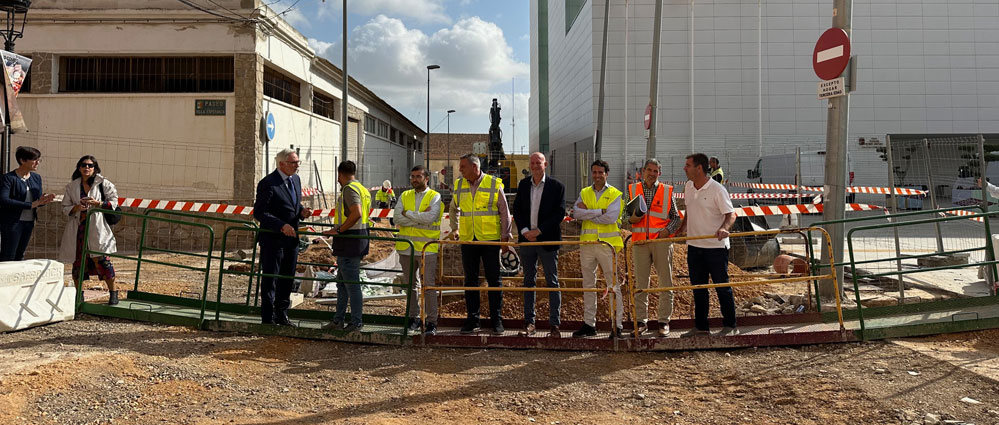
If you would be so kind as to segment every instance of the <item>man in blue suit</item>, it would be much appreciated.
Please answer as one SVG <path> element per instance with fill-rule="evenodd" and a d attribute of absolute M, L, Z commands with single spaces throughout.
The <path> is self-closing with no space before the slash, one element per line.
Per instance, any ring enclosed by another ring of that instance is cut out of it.
<path fill-rule="evenodd" d="M 284 149 L 276 155 L 277 169 L 262 179 L 257 186 L 253 215 L 260 223 L 262 228 L 271 231 L 259 233 L 261 271 L 265 274 L 277 274 L 288 277 L 279 278 L 262 277 L 261 300 L 262 324 L 275 324 L 283 326 L 293 326 L 287 316 L 298 254 L 297 249 L 298 245 L 297 228 L 300 220 L 311 216 L 312 211 L 301 204 L 302 187 L 297 171 L 300 163 L 297 153 L 291 149 Z"/>

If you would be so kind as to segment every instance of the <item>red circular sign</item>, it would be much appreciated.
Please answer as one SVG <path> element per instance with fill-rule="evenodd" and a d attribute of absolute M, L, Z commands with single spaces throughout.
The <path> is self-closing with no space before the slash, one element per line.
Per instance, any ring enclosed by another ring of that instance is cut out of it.
<path fill-rule="evenodd" d="M 644 121 L 644 125 L 646 130 L 649 130 L 651 126 L 652 104 L 648 104 L 646 110 L 645 109 Z"/>
<path fill-rule="evenodd" d="M 814 71 L 819 78 L 823 80 L 831 80 L 839 77 L 848 65 L 851 53 L 851 47 L 849 38 L 846 32 L 839 28 L 830 28 L 823 33 L 818 40 L 814 49 L 812 62 Z"/>

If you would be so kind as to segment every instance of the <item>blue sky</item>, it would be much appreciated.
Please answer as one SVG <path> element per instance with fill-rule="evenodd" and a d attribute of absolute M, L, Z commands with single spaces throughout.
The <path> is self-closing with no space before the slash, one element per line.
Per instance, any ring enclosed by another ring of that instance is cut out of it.
<path fill-rule="evenodd" d="M 423 129 L 426 125 L 426 64 L 436 64 L 442 67 L 431 74 L 430 126 L 432 132 L 446 132 L 445 110 L 454 109 L 450 122 L 451 132 L 486 133 L 489 127 L 488 112 L 492 98 L 497 97 L 502 107 L 503 145 L 508 152 L 526 150 L 528 143 L 527 101 L 529 96 L 530 26 L 529 0 L 348 0 L 348 72 Z M 270 7 L 279 13 L 295 5 L 284 17 L 309 39 L 309 44 L 320 54 L 340 66 L 342 31 L 342 0 L 281 0 Z M 515 136 L 511 126 L 513 114 L 516 122 Z"/>

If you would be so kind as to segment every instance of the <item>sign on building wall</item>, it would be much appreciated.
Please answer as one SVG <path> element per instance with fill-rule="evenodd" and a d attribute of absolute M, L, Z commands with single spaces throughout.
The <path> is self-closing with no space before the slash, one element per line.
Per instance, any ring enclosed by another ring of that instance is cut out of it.
<path fill-rule="evenodd" d="M 195 102 L 195 116 L 226 116 L 226 99 L 197 99 Z"/>

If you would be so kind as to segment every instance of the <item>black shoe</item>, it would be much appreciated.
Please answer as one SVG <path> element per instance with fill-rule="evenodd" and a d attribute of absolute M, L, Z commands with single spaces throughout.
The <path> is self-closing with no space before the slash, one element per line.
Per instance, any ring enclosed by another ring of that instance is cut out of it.
<path fill-rule="evenodd" d="M 617 328 L 611 331 L 609 336 L 608 339 L 625 339 L 625 335 L 624 332 L 623 327 L 617 327 Z"/>
<path fill-rule="evenodd" d="M 428 336 L 432 336 L 436 335 L 437 331 L 437 327 L 435 323 L 429 322 L 426 325 L 426 326 L 424 334 Z"/>
<path fill-rule="evenodd" d="M 118 293 L 117 291 L 111 291 L 109 294 L 109 298 L 108 305 L 117 305 L 119 304 L 119 300 Z"/>
<path fill-rule="evenodd" d="M 460 334 L 472 334 L 478 332 L 480 329 L 480 325 L 478 319 L 467 319 L 464 324 L 460 330 Z"/>
<path fill-rule="evenodd" d="M 363 324 L 348 324 L 344 329 L 344 333 L 349 333 L 357 331 L 361 331 L 363 328 Z"/>
<path fill-rule="evenodd" d="M 329 323 L 325 325 L 322 326 L 322 330 L 331 331 L 338 331 L 343 329 L 343 322 L 342 322 L 334 320 Z"/>
<path fill-rule="evenodd" d="M 518 335 L 523 337 L 524 336 L 534 336 L 536 333 L 536 327 L 534 323 L 527 323 L 524 330 L 519 332 Z"/>
<path fill-rule="evenodd" d="M 410 320 L 410 324 L 408 328 L 408 331 L 416 334 L 420 333 L 423 326 L 422 321 L 418 318 L 414 318 Z"/>
<path fill-rule="evenodd" d="M 596 336 L 597 333 L 595 328 L 586 324 L 585 324 L 578 330 L 572 333 L 572 338 L 578 338 L 592 336 Z"/>
<path fill-rule="evenodd" d="M 498 320 L 493 322 L 492 331 L 492 335 L 503 335 L 505 331 L 505 329 L 502 323 L 502 320 Z"/>
<path fill-rule="evenodd" d="M 292 323 L 287 317 L 275 320 L 275 324 L 279 326 L 290 327 L 296 327 L 296 325 Z"/>

